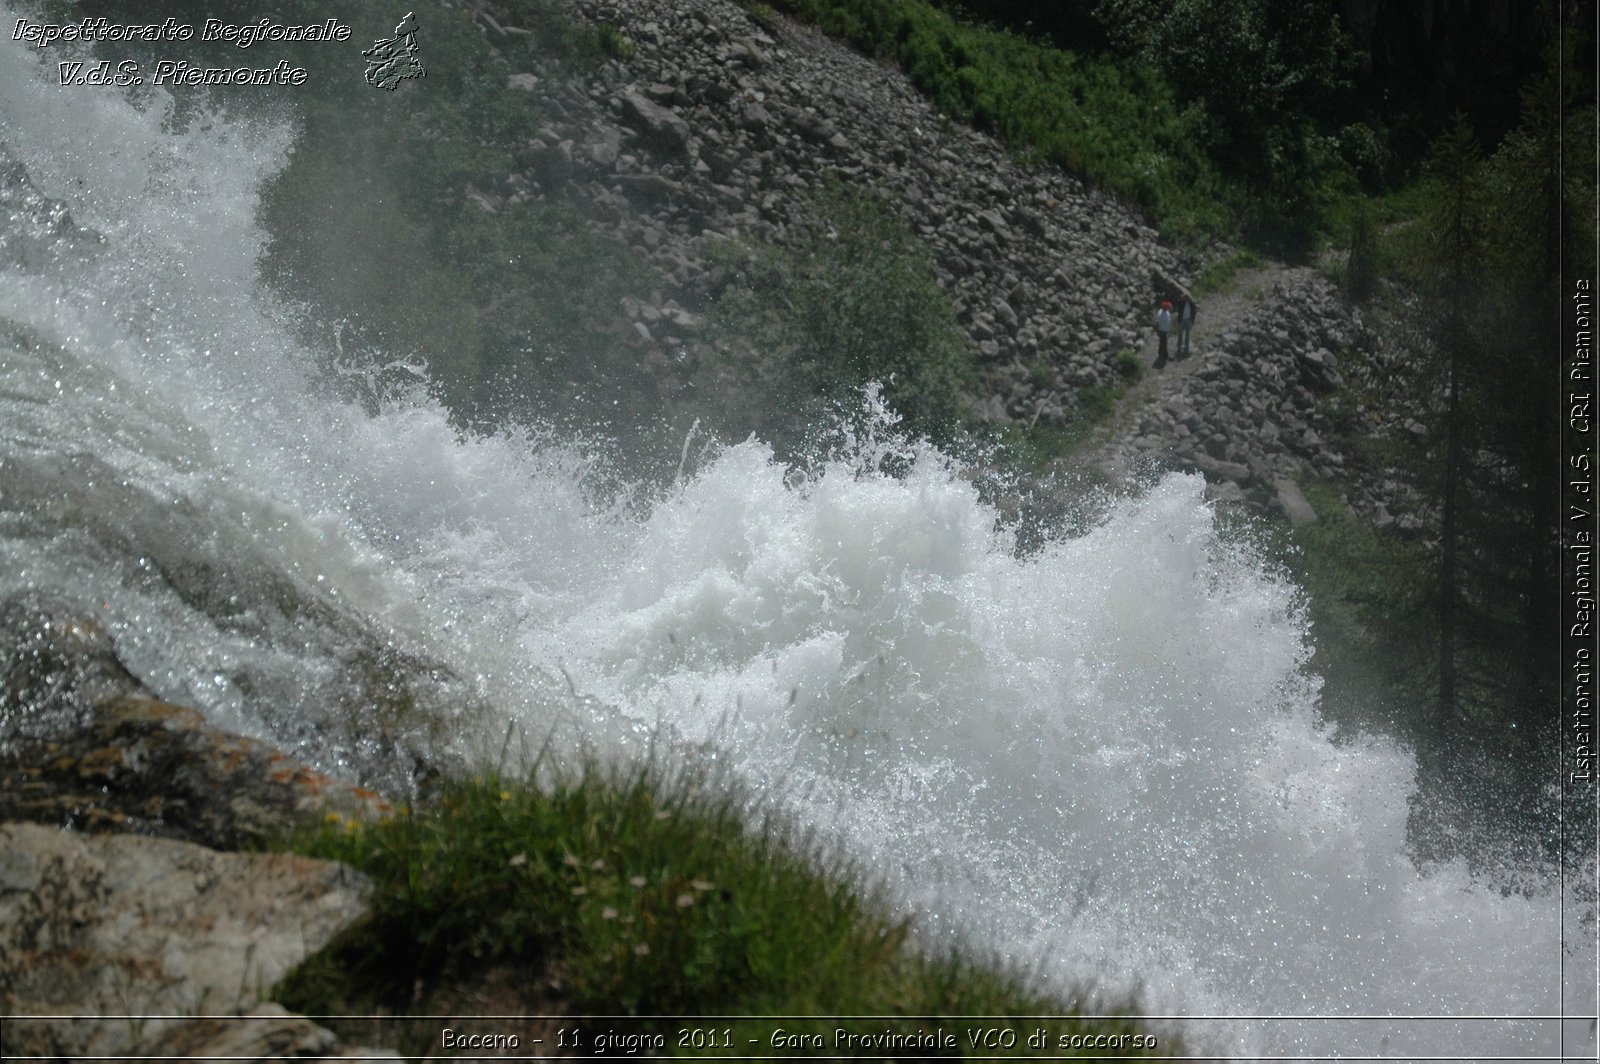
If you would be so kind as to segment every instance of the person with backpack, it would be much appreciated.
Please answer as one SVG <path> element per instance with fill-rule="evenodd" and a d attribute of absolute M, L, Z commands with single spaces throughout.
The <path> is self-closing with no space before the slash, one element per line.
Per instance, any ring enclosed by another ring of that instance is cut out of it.
<path fill-rule="evenodd" d="M 1159 346 L 1158 355 L 1154 365 L 1157 370 L 1164 367 L 1168 360 L 1168 335 L 1172 326 L 1172 302 L 1163 299 L 1155 316 L 1155 324 L 1159 339 Z"/>
<path fill-rule="evenodd" d="M 1197 312 L 1197 306 L 1188 292 L 1184 291 L 1181 296 L 1176 311 L 1176 322 L 1178 330 L 1178 338 L 1176 358 L 1180 360 L 1187 358 L 1190 353 L 1190 334 L 1193 328 Z"/>

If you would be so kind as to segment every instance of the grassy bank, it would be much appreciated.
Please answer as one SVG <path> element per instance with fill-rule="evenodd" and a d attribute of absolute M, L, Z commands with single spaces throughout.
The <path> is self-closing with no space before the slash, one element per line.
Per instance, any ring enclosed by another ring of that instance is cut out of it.
<path fill-rule="evenodd" d="M 347 862 L 373 878 L 373 916 L 293 972 L 279 989 L 279 1001 L 313 1015 L 584 1014 L 637 1017 L 626 1029 L 642 1036 L 663 1035 L 668 1053 L 770 1053 L 773 1020 L 717 1019 L 697 1044 L 679 1045 L 677 1016 L 784 1016 L 787 1032 L 821 1036 L 832 1053 L 837 1029 L 865 1035 L 942 1030 L 958 1035 L 958 1045 L 931 1055 L 993 1055 L 997 1049 L 970 1046 L 962 1016 L 1056 1016 L 1009 1025 L 1025 1032 L 1044 1027 L 1052 1053 L 1072 1056 L 1074 1039 L 1093 1057 L 1171 1053 L 1131 1022 L 1085 1021 L 1017 976 L 957 955 L 929 955 L 916 949 L 910 925 L 892 915 L 861 874 L 811 839 L 717 787 L 645 766 L 620 773 L 593 768 L 545 787 L 488 775 L 447 785 L 430 804 L 372 825 L 330 819 L 321 832 L 292 843 L 298 850 Z M 396 1042 L 408 1055 L 438 1048 L 440 1024 L 350 1021 L 350 1035 Z"/>

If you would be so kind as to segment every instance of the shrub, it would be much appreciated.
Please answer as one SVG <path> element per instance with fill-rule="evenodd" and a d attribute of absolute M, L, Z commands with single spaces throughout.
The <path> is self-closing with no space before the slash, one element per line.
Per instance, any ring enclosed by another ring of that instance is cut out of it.
<path fill-rule="evenodd" d="M 818 400 L 837 399 L 875 380 L 883 385 L 886 398 L 912 430 L 943 438 L 956 426 L 964 410 L 964 393 L 974 378 L 969 339 L 956 318 L 955 307 L 936 282 L 929 264 L 930 253 L 882 197 L 870 189 L 830 180 L 811 193 L 785 245 L 756 249 L 731 271 L 741 278 L 723 297 L 724 326 L 789 356 L 784 370 L 789 388 Z"/>
<path fill-rule="evenodd" d="M 775 27 L 778 18 L 777 13 L 770 4 L 762 2 L 753 2 L 746 6 L 747 13 L 754 22 L 763 29 L 770 31 Z"/>
<path fill-rule="evenodd" d="M 1349 250 L 1343 278 L 1343 289 L 1352 299 L 1363 301 L 1371 297 L 1376 290 L 1379 275 L 1378 244 L 1370 209 L 1362 204 L 1357 206 L 1351 217 L 1349 236 Z"/>
<path fill-rule="evenodd" d="M 1122 390 L 1118 387 L 1107 385 L 1095 385 L 1080 390 L 1077 394 L 1082 417 L 1091 422 L 1101 420 L 1114 410 L 1117 402 L 1121 398 Z"/>
<path fill-rule="evenodd" d="M 1144 371 L 1144 366 L 1135 353 L 1125 348 L 1116 352 L 1113 362 L 1115 370 L 1123 381 L 1129 384 L 1135 383 L 1142 378 Z"/>
<path fill-rule="evenodd" d="M 1207 263 L 1195 281 L 1193 291 L 1196 296 L 1224 290 L 1233 282 L 1234 277 L 1239 271 L 1260 266 L 1262 259 L 1254 252 L 1247 249 L 1241 249 Z"/>
<path fill-rule="evenodd" d="M 625 62 L 632 57 L 635 51 L 635 46 L 614 24 L 602 23 L 595 29 L 595 41 L 600 52 L 605 56 Z"/>

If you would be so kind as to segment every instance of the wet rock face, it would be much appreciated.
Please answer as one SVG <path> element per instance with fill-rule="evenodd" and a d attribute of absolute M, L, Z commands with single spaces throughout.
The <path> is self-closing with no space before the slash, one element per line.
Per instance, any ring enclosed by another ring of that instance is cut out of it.
<path fill-rule="evenodd" d="M 376 793 L 335 780 L 297 763 L 269 744 L 214 729 L 194 710 L 157 700 L 118 660 L 108 632 L 68 604 L 28 593 L 0 604 L 0 820 L 24 820 L 87 831 L 129 831 L 227 848 L 259 843 L 335 811 L 344 816 L 378 816 L 389 807 Z"/>
<path fill-rule="evenodd" d="M 0 143 L 0 217 L 5 221 L 0 226 L 0 263 L 14 264 L 25 270 L 41 268 L 61 255 L 86 256 L 93 254 L 103 243 L 102 235 L 78 225 L 64 203 L 43 195 L 32 183 L 24 167 L 7 153 Z"/>
<path fill-rule="evenodd" d="M 313 772 L 267 744 L 213 729 L 196 711 L 156 699 L 120 661 L 108 632 L 71 603 L 28 592 L 0 603 L 0 1015 L 6 1015 L 6 1052 L 45 1057 L 223 1055 L 235 1060 L 387 1055 L 381 1052 L 340 1050 L 330 1032 L 259 1001 L 288 970 L 367 914 L 367 883 L 344 865 L 287 854 L 224 852 L 220 849 L 255 844 L 334 812 L 346 817 L 378 815 L 389 807 L 378 795 Z M 171 1017 L 232 1014 L 255 1007 L 249 1018 L 175 1022 Z"/>
<path fill-rule="evenodd" d="M 95 622 L 79 616 L 68 604 L 40 594 L 23 594 L 0 603 L 0 757 L 5 757 L 15 743 L 46 740 L 89 726 L 96 703 L 140 691 L 140 683 L 116 658 L 109 634 Z"/>
<path fill-rule="evenodd" d="M 19 743 L 0 762 L 0 818 L 42 822 L 84 831 L 129 831 L 223 847 L 257 844 L 336 809 L 346 816 L 379 811 L 386 805 L 375 793 L 335 781 L 298 764 L 268 744 L 211 729 L 197 711 L 146 697 L 133 696 L 97 702 L 85 727 L 45 733 L 55 737 Z"/>

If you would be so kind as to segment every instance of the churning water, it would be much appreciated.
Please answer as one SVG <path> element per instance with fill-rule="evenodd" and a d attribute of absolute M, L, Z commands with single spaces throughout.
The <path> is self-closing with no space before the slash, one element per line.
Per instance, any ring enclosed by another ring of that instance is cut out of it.
<path fill-rule="evenodd" d="M 131 666 L 165 697 L 203 706 L 217 723 L 291 744 L 329 767 L 361 765 L 364 733 L 345 720 L 381 682 L 371 675 L 412 662 L 440 727 L 398 722 L 465 757 L 497 749 L 508 717 L 561 749 L 640 750 L 652 735 L 718 764 L 882 874 L 930 940 L 965 935 L 1064 988 L 1085 979 L 1113 993 L 1139 988 L 1147 1012 L 1235 1018 L 1173 1024 L 1194 1042 L 1238 1054 L 1555 1055 L 1560 1023 L 1449 1018 L 1556 1015 L 1563 999 L 1562 896 L 1551 876 L 1529 869 L 1530 891 L 1505 895 L 1453 864 L 1419 871 L 1404 853 L 1413 759 L 1386 741 L 1333 743 L 1318 723 L 1306 621 L 1291 584 L 1220 534 L 1198 479 L 1175 476 L 1112 508 L 1088 533 L 1021 554 L 956 463 L 870 417 L 825 460 L 799 474 L 757 441 L 702 452 L 669 489 L 619 487 L 583 442 L 531 429 L 464 438 L 420 386 L 366 394 L 316 363 L 255 279 L 257 189 L 287 157 L 289 132 L 212 118 L 174 131 L 159 95 L 136 107 L 114 90 L 49 86 L 35 55 L 5 41 L 0 60 L 0 594 L 39 588 L 98 610 Z M 1568 946 L 1566 999 L 1593 1002 L 1593 950 Z M 1259 1017 L 1433 1016 L 1410 1021 L 1263 1019 Z M 1588 1022 L 1568 1027 L 1568 1048 L 1594 1045 Z M 414 368 L 371 365 L 366 373 L 408 381 Z"/>

